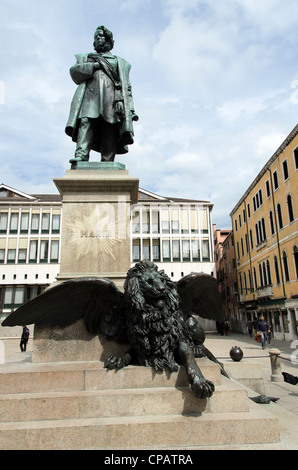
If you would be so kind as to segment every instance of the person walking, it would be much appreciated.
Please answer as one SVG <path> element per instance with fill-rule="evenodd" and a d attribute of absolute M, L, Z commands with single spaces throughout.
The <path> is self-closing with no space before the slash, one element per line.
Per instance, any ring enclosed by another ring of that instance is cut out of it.
<path fill-rule="evenodd" d="M 25 352 L 26 350 L 27 345 L 29 338 L 30 332 L 27 326 L 23 326 L 22 336 L 21 337 L 20 346 L 21 352 Z"/>
<path fill-rule="evenodd" d="M 268 333 L 268 332 L 271 333 L 270 327 L 267 321 L 266 322 L 264 316 L 261 316 L 258 321 L 257 324 L 257 330 L 261 335 L 261 339 L 262 349 L 265 349 L 266 347 L 266 341 Z"/>

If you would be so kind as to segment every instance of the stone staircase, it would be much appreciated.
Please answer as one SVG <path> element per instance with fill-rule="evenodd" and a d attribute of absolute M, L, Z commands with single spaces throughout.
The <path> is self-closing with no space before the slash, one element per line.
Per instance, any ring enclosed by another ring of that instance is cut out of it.
<path fill-rule="evenodd" d="M 218 366 L 206 359 L 199 359 L 198 363 L 205 377 L 216 384 L 215 394 L 209 399 L 203 400 L 195 398 L 188 385 L 183 367 L 176 373 L 157 373 L 150 368 L 131 366 L 118 371 L 107 371 L 100 362 L 46 363 L 40 364 L 30 363 L 8 369 L 3 366 L 0 370 L 0 450 L 43 449 L 51 450 L 90 449 L 136 449 L 205 448 L 209 446 L 254 444 L 279 442 L 279 428 L 278 419 L 250 400 L 245 387 L 222 376 Z"/>

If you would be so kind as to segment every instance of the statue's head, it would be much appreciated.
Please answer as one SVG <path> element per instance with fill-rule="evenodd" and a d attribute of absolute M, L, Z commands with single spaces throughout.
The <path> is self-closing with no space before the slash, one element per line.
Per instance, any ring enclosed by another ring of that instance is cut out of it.
<path fill-rule="evenodd" d="M 104 52 L 112 50 L 114 45 L 113 34 L 112 32 L 108 30 L 105 26 L 101 25 L 103 26 L 98 26 L 94 34 L 94 41 L 93 45 L 95 50 L 98 52 Z"/>

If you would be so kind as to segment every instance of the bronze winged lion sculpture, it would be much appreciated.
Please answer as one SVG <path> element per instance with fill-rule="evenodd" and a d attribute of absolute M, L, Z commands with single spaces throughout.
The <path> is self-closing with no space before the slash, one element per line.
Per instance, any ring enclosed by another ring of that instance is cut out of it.
<path fill-rule="evenodd" d="M 138 263 L 128 271 L 123 294 L 111 280 L 96 278 L 82 278 L 66 281 L 53 286 L 37 297 L 16 310 L 3 321 L 2 326 L 11 326 L 29 324 L 58 326 L 62 327 L 72 324 L 83 316 L 86 329 L 93 334 L 102 334 L 108 339 L 121 343 L 129 343 L 130 349 L 120 358 L 112 356 L 107 359 L 104 366 L 109 369 L 120 369 L 131 363 L 153 367 L 156 371 L 168 368 L 172 371 L 178 371 L 179 364 L 185 367 L 188 379 L 195 396 L 199 398 L 208 398 L 214 393 L 214 383 L 205 379 L 194 357 L 206 357 L 220 365 L 213 355 L 204 345 L 205 336 L 204 331 L 193 315 L 198 315 L 204 318 L 218 320 L 224 319 L 216 281 L 212 276 L 204 274 L 191 274 L 184 277 L 176 284 L 152 262 L 146 260 Z M 226 375 L 221 366 L 221 373 Z"/>

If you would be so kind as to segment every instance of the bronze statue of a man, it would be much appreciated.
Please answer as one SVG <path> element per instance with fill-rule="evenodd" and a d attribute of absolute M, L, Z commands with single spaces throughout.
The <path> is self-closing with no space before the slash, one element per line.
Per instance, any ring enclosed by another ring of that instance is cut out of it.
<path fill-rule="evenodd" d="M 135 114 L 129 74 L 131 65 L 123 59 L 110 53 L 114 45 L 113 34 L 104 26 L 99 26 L 95 31 L 93 44 L 96 53 L 76 54 L 77 63 L 70 70 L 70 74 L 73 80 L 78 86 L 72 101 L 68 120 L 65 131 L 77 144 L 74 158 L 69 161 L 73 164 L 89 160 L 90 149 L 101 153 L 101 161 L 113 162 L 116 154 L 123 154 L 128 152 L 127 144 L 133 144 L 133 121 L 139 117 Z"/>

